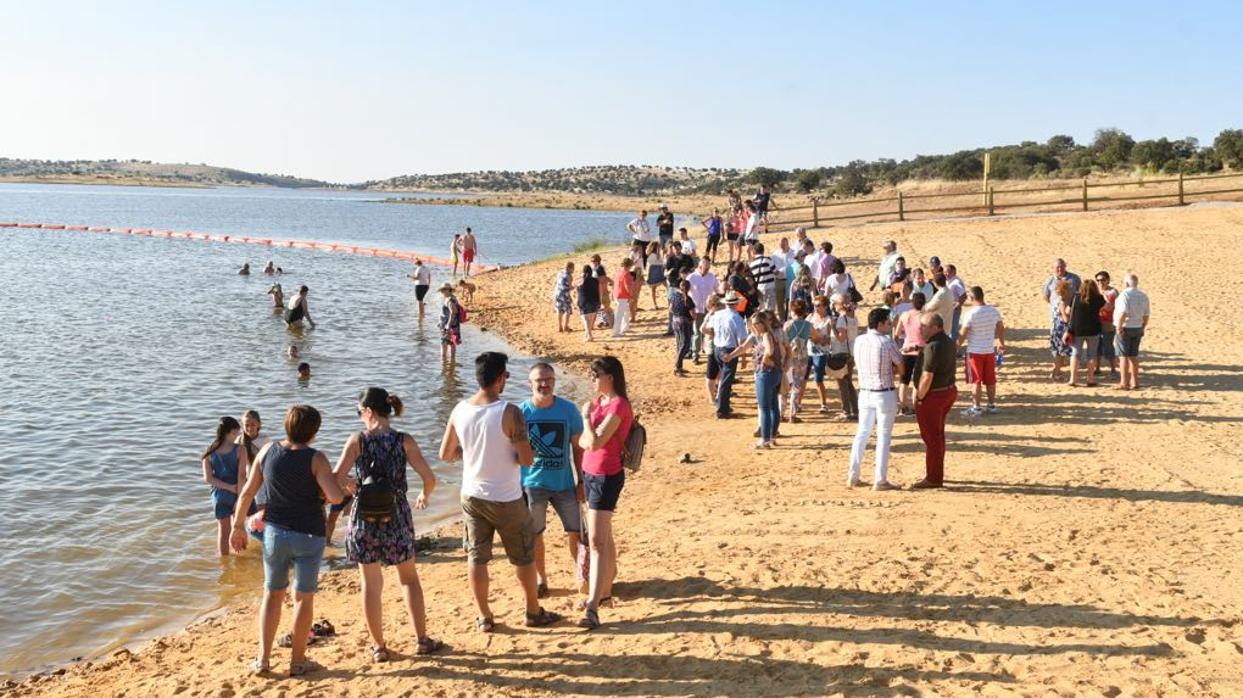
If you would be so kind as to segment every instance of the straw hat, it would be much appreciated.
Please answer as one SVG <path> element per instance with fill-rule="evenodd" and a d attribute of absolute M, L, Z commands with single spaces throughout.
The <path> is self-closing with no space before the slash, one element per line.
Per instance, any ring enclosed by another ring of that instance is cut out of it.
<path fill-rule="evenodd" d="M 731 290 L 727 292 L 721 301 L 727 305 L 735 305 L 741 302 L 741 298 L 735 291 Z"/>

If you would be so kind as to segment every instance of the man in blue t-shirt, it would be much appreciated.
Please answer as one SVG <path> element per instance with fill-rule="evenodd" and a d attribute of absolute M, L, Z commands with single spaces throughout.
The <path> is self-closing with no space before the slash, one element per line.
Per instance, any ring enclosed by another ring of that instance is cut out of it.
<path fill-rule="evenodd" d="M 529 438 L 534 454 L 533 465 L 522 467 L 522 484 L 531 514 L 535 538 L 535 555 L 537 574 L 537 594 L 542 598 L 548 594 L 543 533 L 546 527 L 547 511 L 550 502 L 560 519 L 567 537 L 571 561 L 576 560 L 582 527 L 580 503 L 584 501 L 581 472 L 582 451 L 577 442 L 584 428 L 581 413 L 573 403 L 555 395 L 555 372 L 551 365 L 541 362 L 534 366 L 529 375 L 533 396 L 519 405 L 527 424 Z"/>

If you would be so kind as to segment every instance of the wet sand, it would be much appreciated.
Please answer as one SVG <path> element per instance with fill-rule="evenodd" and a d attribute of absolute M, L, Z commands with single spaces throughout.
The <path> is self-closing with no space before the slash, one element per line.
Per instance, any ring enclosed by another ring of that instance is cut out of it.
<path fill-rule="evenodd" d="M 605 350 L 622 358 L 650 440 L 645 467 L 628 480 L 615 521 L 621 560 L 616 607 L 602 609 L 603 627 L 589 634 L 567 624 L 533 632 L 521 627 L 521 601 L 505 563 L 493 563 L 493 602 L 500 628 L 493 636 L 476 633 L 462 554 L 448 533 L 420 565 L 432 633 L 452 645 L 444 656 L 417 659 L 393 571 L 386 572 L 386 626 L 397 661 L 372 665 L 359 608 L 357 572 L 348 569 L 324 574 L 315 617 L 330 617 L 340 634 L 309 653 L 327 669 L 304 679 L 248 678 L 258 596 L 173 636 L 5 689 L 13 695 L 657 695 L 1238 695 L 1243 692 L 1242 564 L 1236 554 L 1243 528 L 1243 472 L 1235 443 L 1243 417 L 1243 346 L 1234 341 L 1233 266 L 1225 261 L 1243 230 L 1243 209 L 1195 207 L 1018 218 L 876 225 L 815 231 L 814 239 L 831 239 L 859 278 L 867 278 L 887 237 L 919 265 L 934 253 L 984 289 L 1006 316 L 1011 351 L 1000 374 L 1000 414 L 974 420 L 962 416 L 963 399 L 949 418 L 948 488 L 933 492 L 850 490 L 843 485 L 853 426 L 809 413 L 803 424 L 784 424 L 777 450 L 751 452 L 754 402 L 749 375 L 737 389 L 743 420 L 713 421 L 701 379 L 671 376 L 672 339 L 663 338 L 663 313 L 643 312 L 628 338 L 585 344 L 577 332 L 559 336 L 549 296 L 561 258 L 481 276 L 472 321 L 499 333 L 519 349 L 579 371 Z M 1136 272 L 1153 302 L 1154 319 L 1144 344 L 1142 390 L 1130 393 L 1049 383 L 1047 307 L 1038 294 L 1058 254 L 1079 274 Z M 895 430 L 891 480 L 907 486 L 922 476 L 922 448 L 913 418 L 901 418 Z M 572 569 L 558 548 L 550 545 L 551 609 L 573 616 Z M 622 252 L 603 255 L 611 271 Z"/>

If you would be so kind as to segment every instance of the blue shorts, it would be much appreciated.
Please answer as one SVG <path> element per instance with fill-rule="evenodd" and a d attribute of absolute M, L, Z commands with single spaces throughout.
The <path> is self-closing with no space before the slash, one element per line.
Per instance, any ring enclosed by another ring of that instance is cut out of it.
<path fill-rule="evenodd" d="M 586 497 L 589 509 L 594 510 L 611 512 L 615 510 L 625 481 L 625 470 L 606 476 L 583 473 L 583 479 Z"/>
<path fill-rule="evenodd" d="M 340 504 L 330 504 L 329 507 L 331 513 L 339 513 L 347 509 L 353 501 L 354 497 L 351 495 L 346 495 Z"/>
<path fill-rule="evenodd" d="M 814 383 L 821 383 L 824 381 L 825 373 L 829 356 L 826 354 L 812 354 L 809 358 L 809 373 L 814 375 Z"/>
<path fill-rule="evenodd" d="M 547 512 L 550 502 L 560 520 L 566 534 L 582 533 L 581 512 L 575 489 L 557 491 L 540 488 L 526 488 L 524 492 L 530 512 L 535 535 L 540 535 L 545 531 L 547 523 Z"/>
<path fill-rule="evenodd" d="M 263 552 L 265 587 L 268 591 L 285 590 L 289 585 L 289 569 L 293 566 L 295 591 L 302 593 L 316 593 L 318 586 L 318 575 L 326 543 L 325 537 L 293 531 L 266 522 L 264 529 Z"/>

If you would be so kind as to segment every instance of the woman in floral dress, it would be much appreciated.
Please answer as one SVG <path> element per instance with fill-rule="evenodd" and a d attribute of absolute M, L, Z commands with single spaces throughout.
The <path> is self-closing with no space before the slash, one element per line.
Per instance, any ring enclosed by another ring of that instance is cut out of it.
<path fill-rule="evenodd" d="M 360 500 L 352 509 L 346 539 L 346 555 L 348 560 L 359 565 L 364 609 L 368 628 L 373 640 L 372 657 L 375 662 L 388 661 L 389 655 L 383 632 L 382 609 L 382 564 L 396 566 L 408 611 L 417 635 L 416 654 L 430 654 L 443 648 L 443 643 L 428 636 L 423 595 L 415 564 L 415 538 L 411 507 L 407 497 L 406 464 L 411 465 L 422 480 L 422 489 L 414 504 L 414 508 L 425 509 L 436 479 L 412 436 L 389 428 L 390 416 L 402 414 L 402 400 L 382 389 L 373 387 L 363 392 L 359 399 L 358 413 L 366 429 L 349 436 L 335 470 L 338 480 L 344 480 L 350 471 L 360 487 L 370 478 L 386 480 L 396 494 L 393 516 L 384 521 L 367 520 Z"/>
<path fill-rule="evenodd" d="M 574 262 L 567 262 L 564 270 L 558 276 L 553 293 L 555 307 L 558 317 L 558 332 L 571 332 L 570 322 L 574 309 L 571 295 L 573 283 L 574 269 Z"/>
<path fill-rule="evenodd" d="M 1054 360 L 1054 366 L 1049 378 L 1054 381 L 1059 381 L 1063 380 L 1062 368 L 1067 365 L 1067 360 L 1072 352 L 1072 346 L 1065 341 L 1065 336 L 1069 326 L 1070 309 L 1073 301 L 1073 294 L 1070 284 L 1065 280 L 1060 280 L 1055 287 L 1055 292 L 1052 296 L 1050 307 L 1051 317 L 1050 347 Z"/>

